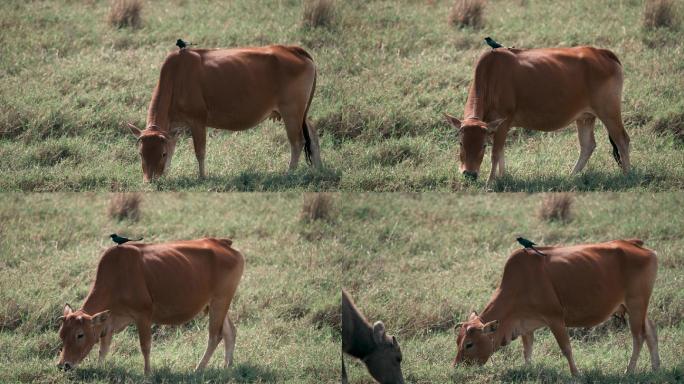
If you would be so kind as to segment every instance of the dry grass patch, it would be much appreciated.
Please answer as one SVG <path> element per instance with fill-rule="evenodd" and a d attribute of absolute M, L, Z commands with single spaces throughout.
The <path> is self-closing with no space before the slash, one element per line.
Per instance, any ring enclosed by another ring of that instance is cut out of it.
<path fill-rule="evenodd" d="M 335 12 L 334 0 L 306 0 L 304 4 L 303 19 L 303 25 L 306 27 L 313 28 L 329 26 L 333 23 Z"/>
<path fill-rule="evenodd" d="M 452 26 L 461 28 L 463 27 L 481 28 L 484 24 L 484 20 L 483 16 L 486 3 L 485 0 L 456 0 L 451 9 L 449 16 L 449 22 Z"/>
<path fill-rule="evenodd" d="M 110 218 L 121 221 L 123 220 L 138 221 L 140 217 L 140 205 L 142 201 L 142 195 L 139 193 L 118 193 L 112 198 L 109 205 L 108 211 Z"/>
<path fill-rule="evenodd" d="M 674 11 L 674 2 L 671 0 L 647 0 L 643 14 L 643 24 L 646 29 L 653 29 L 665 27 L 669 28 L 674 26 L 675 22 Z"/>
<path fill-rule="evenodd" d="M 302 210 L 300 216 L 301 220 L 309 222 L 320 220 L 329 220 L 332 218 L 333 204 L 333 196 L 329 193 L 325 193 L 318 192 L 314 193 L 306 193 L 304 194 Z"/>
<path fill-rule="evenodd" d="M 684 143 L 684 113 L 674 113 L 656 120 L 653 126 L 653 130 L 660 135 L 672 135 L 679 143 Z"/>
<path fill-rule="evenodd" d="M 110 7 L 110 11 L 108 15 L 108 20 L 109 24 L 117 28 L 123 28 L 127 27 L 138 28 L 142 25 L 141 14 L 143 4 L 141 0 L 113 0 Z"/>
<path fill-rule="evenodd" d="M 537 215 L 543 220 L 550 221 L 569 222 L 572 218 L 572 213 L 571 211 L 574 200 L 573 194 L 569 193 L 554 193 L 545 195 L 542 201 Z"/>

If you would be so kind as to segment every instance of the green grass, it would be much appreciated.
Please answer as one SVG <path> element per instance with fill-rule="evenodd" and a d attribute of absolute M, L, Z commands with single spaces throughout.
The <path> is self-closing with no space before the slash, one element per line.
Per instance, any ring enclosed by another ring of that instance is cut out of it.
<path fill-rule="evenodd" d="M 535 214 L 543 195 L 511 194 L 487 195 L 451 194 L 334 194 L 329 219 L 310 222 L 300 221 L 303 197 L 299 194 L 228 194 L 156 193 L 143 195 L 140 222 L 117 221 L 107 218 L 108 193 L 56 194 L 4 194 L 0 209 L 0 382 L 135 382 L 143 380 L 141 355 L 134 326 L 116 336 L 105 366 L 97 366 L 95 351 L 73 374 L 60 373 L 55 366 L 59 343 L 56 320 L 65 301 L 78 307 L 90 288 L 99 255 L 110 243 L 107 234 L 116 232 L 158 241 L 214 236 L 230 236 L 247 257 L 246 272 L 231 310 L 238 332 L 234 369 L 221 370 L 222 347 L 218 351 L 204 376 L 191 373 L 206 343 L 206 316 L 182 327 L 155 327 L 152 346 L 153 382 L 263 382 L 330 383 L 339 381 L 339 287 L 346 286 L 370 321 L 384 320 L 389 333 L 397 336 L 404 354 L 403 372 L 410 383 L 477 382 L 554 382 L 571 380 L 564 358 L 547 330 L 537 331 L 533 365 L 525 368 L 518 340 L 495 354 L 486 367 L 450 368 L 456 350 L 452 327 L 473 309 L 481 310 L 498 283 L 507 255 L 518 246 L 514 238 L 521 234 L 543 244 L 572 244 L 638 236 L 659 253 L 659 271 L 649 315 L 657 324 L 663 369 L 651 374 L 645 346 L 635 375 L 623 376 L 632 346 L 628 329 L 609 322 L 594 329 L 572 331 L 572 344 L 581 382 L 684 382 L 684 367 L 682 363 L 684 330 L 684 216 L 676 214 L 684 203 L 684 193 L 632 193 L 578 194 L 573 209 L 573 220 L 567 223 L 541 221 Z M 348 357 L 351 383 L 372 383 L 363 366 Z"/>
<path fill-rule="evenodd" d="M 682 4 L 677 2 L 678 27 L 647 32 L 641 28 L 642 0 L 578 1 L 488 1 L 483 30 L 450 28 L 446 20 L 452 1 L 338 1 L 332 26 L 314 29 L 302 27 L 302 3 L 294 0 L 207 2 L 190 5 L 187 1 L 145 2 L 141 29 L 114 29 L 106 23 L 109 2 L 34 1 L 30 2 L 11 0 L 0 3 L 0 23 L 3 29 L 0 62 L 0 190 L 47 191 L 116 190 L 199 190 L 203 191 L 320 190 L 367 191 L 484 190 L 484 183 L 465 184 L 456 171 L 457 138 L 442 117 L 443 111 L 461 115 L 475 59 L 487 49 L 481 39 L 488 34 L 505 44 L 520 47 L 568 46 L 589 44 L 613 49 L 624 63 L 625 83 L 623 117 L 632 140 L 633 173 L 624 178 L 612 159 L 604 127 L 597 125 L 597 149 L 584 174 L 572 178 L 569 174 L 579 151 L 574 127 L 555 133 L 535 133 L 511 136 L 506 150 L 509 175 L 492 187 L 497 191 L 594 190 L 658 191 L 684 189 L 684 153 L 681 138 L 684 104 L 684 31 L 681 27 Z M 196 163 L 189 138 L 183 138 L 168 178 L 153 186 L 143 185 L 133 137 L 124 130 L 126 121 L 142 125 L 162 59 L 179 36 L 205 47 L 226 47 L 277 43 L 300 44 L 312 53 L 319 68 L 318 89 L 311 108 L 311 118 L 321 133 L 322 156 L 326 169 L 315 173 L 303 167 L 292 175 L 285 172 L 290 151 L 282 125 L 268 122 L 250 131 L 233 134 L 211 131 L 208 142 L 207 179 L 198 182 Z M 485 175 L 490 167 L 488 159 L 482 166 Z"/>
<path fill-rule="evenodd" d="M 342 285 L 347 288 L 370 321 L 384 320 L 388 333 L 397 336 L 404 356 L 402 364 L 405 378 L 412 383 L 566 382 L 572 381 L 566 361 L 549 330 L 537 330 L 532 366 L 525 367 L 519 339 L 496 353 L 485 367 L 451 367 L 456 351 L 454 324 L 466 320 L 471 310 L 481 311 L 499 282 L 507 256 L 519 246 L 514 238 L 521 235 L 547 245 L 606 241 L 618 238 L 640 237 L 659 254 L 659 270 L 649 312 L 658 329 L 662 369 L 652 374 L 646 346 L 642 352 L 635 375 L 623 375 L 631 353 L 632 340 L 628 329 L 611 321 L 590 330 L 576 329 L 571 332 L 573 353 L 581 375 L 575 383 L 605 383 L 684 382 L 683 348 L 681 341 L 684 337 L 684 233 L 684 217 L 677 213 L 684 202 L 684 195 L 668 193 L 657 194 L 639 193 L 579 194 L 573 207 L 574 219 L 567 224 L 542 222 L 535 213 L 541 203 L 542 195 L 500 194 L 495 196 L 428 194 L 400 196 L 372 195 L 347 199 L 344 210 L 344 230 L 338 231 L 336 237 L 342 236 L 349 249 L 344 258 Z M 348 357 L 350 382 L 371 383 L 364 366 Z"/>
<path fill-rule="evenodd" d="M 150 382 L 233 382 L 254 383 L 273 382 L 306 383 L 335 382 L 338 378 L 339 350 L 339 271 L 334 267 L 341 245 L 305 240 L 300 234 L 312 226 L 298 221 L 302 198 L 299 194 L 262 195 L 258 194 L 146 194 L 143 198 L 140 222 L 112 221 L 107 214 L 108 194 L 80 194 L 16 195 L 7 193 L 0 202 L 0 339 L 0 382 L 66 383 L 76 381 L 99 383 L 116 382 L 139 382 L 143 380 L 143 362 L 134 326 L 115 336 L 113 348 L 103 367 L 96 365 L 97 347 L 76 372 L 66 374 L 56 369 L 59 341 L 56 320 L 64 303 L 80 306 L 92 283 L 99 256 L 111 243 L 106 235 L 112 232 L 141 235 L 151 242 L 212 236 L 226 236 L 234 239 L 234 245 L 246 255 L 246 269 L 230 312 L 238 328 L 234 368 L 222 369 L 223 347 L 218 348 L 208 369 L 202 376 L 192 373 L 206 346 L 207 317 L 203 316 L 181 327 L 154 327 L 151 357 L 153 372 Z"/>

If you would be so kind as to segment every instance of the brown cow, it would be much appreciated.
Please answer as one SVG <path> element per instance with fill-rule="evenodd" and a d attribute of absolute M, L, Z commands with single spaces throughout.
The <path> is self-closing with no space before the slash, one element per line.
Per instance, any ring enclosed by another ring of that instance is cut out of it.
<path fill-rule="evenodd" d="M 242 131 L 253 127 L 269 117 L 284 120 L 291 149 L 290 170 L 296 169 L 303 147 L 307 158 L 315 167 L 320 167 L 321 163 L 317 132 L 306 120 L 309 107 L 314 94 L 316 81 L 316 70 L 312 57 L 301 47 L 273 45 L 264 47 L 225 49 L 182 49 L 168 55 L 162 66 L 158 83 L 153 93 L 148 112 L 146 129 L 142 131 L 129 123 L 129 128 L 138 139 L 144 180 L 148 181 L 163 175 L 170 165 L 177 141 L 175 129 L 179 126 L 189 126 L 192 134 L 195 152 L 199 167 L 199 176 L 203 179 L 207 126 L 234 131 Z"/>
<path fill-rule="evenodd" d="M 633 339 L 633 352 L 626 372 L 633 372 L 645 338 L 650 351 L 652 368 L 659 369 L 658 345 L 655 325 L 647 317 L 647 310 L 657 271 L 656 253 L 643 247 L 643 241 L 634 239 L 564 247 L 536 247 L 543 255 L 523 249 L 515 251 L 506 262 L 501 283 L 481 314 L 472 313 L 467 321 L 456 326 L 457 334 L 457 353 L 454 363 L 467 362 L 484 364 L 497 349 L 508 344 L 518 336 L 522 336 L 525 362 L 529 363 L 531 359 L 534 330 L 546 326 L 550 328 L 568 362 L 573 376 L 578 374 L 573 358 L 566 327 L 591 327 L 603 322 L 623 306 L 629 315 L 629 323 Z"/>
<path fill-rule="evenodd" d="M 616 55 L 608 50 L 589 47 L 574 48 L 520 49 L 499 48 L 486 52 L 478 60 L 465 108 L 463 122 L 447 114 L 446 118 L 460 132 L 460 170 L 466 178 L 477 178 L 484 155 L 487 137 L 493 135 L 492 162 L 489 183 L 498 175 L 504 175 L 504 144 L 509 129 L 514 126 L 534 130 L 550 132 L 563 128 L 575 121 L 577 126 L 580 146 L 580 154 L 572 173 L 578 173 L 583 169 L 595 148 L 594 125 L 597 116 L 606 126 L 613 149 L 613 155 L 626 174 L 629 169 L 629 137 L 624 129 L 621 117 L 621 97 L 623 81 L 622 66 Z"/>
<path fill-rule="evenodd" d="M 386 334 L 384 325 L 382 321 L 375 322 L 372 327 L 354 304 L 348 293 L 343 288 L 342 293 L 342 351 L 363 361 L 371 375 L 379 382 L 383 384 L 403 384 L 404 381 L 400 366 L 402 358 L 400 347 L 395 337 Z M 346 370 L 342 359 L 342 382 L 346 383 Z"/>
<path fill-rule="evenodd" d="M 144 360 L 145 374 L 150 372 L 149 356 L 151 345 L 151 324 L 181 324 L 190 320 L 207 307 L 209 315 L 209 335 L 207 349 L 196 369 L 201 370 L 205 368 L 219 342 L 224 339 L 226 366 L 231 365 L 235 343 L 236 329 L 229 317 L 228 310 L 241 278 L 244 267 L 244 257 L 239 251 L 231 247 L 232 241 L 227 239 L 204 239 L 155 244 L 131 243 L 112 247 L 105 251 L 99 262 L 94 284 L 81 309 L 75 311 L 67 304 L 64 308 L 59 335 L 63 344 L 58 366 L 67 370 L 75 367 L 85 358 L 96 343 L 100 342 L 99 361 L 103 361 L 109 349 L 113 334 L 118 333 L 132 323 L 136 324 Z"/>

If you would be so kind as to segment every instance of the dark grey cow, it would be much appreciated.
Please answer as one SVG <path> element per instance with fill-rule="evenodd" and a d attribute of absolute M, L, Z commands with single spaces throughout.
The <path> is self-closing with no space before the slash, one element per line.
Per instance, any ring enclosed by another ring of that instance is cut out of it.
<path fill-rule="evenodd" d="M 402 356 L 399 345 L 395 337 L 386 334 L 384 325 L 382 321 L 378 321 L 371 325 L 356 307 L 348 293 L 342 289 L 342 351 L 363 361 L 371 375 L 379 382 L 383 384 L 403 384 L 404 380 L 400 367 Z M 342 384 L 346 383 L 346 373 L 343 359 L 342 364 Z"/>

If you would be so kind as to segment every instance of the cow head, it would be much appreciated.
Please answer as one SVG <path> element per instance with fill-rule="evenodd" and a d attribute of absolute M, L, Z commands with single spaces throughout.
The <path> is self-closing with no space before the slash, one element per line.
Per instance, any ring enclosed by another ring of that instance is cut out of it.
<path fill-rule="evenodd" d="M 404 381 L 400 365 L 402 358 L 400 347 L 395 337 L 386 334 L 384 325 L 382 321 L 378 321 L 374 323 L 372 330 L 372 336 L 375 346 L 372 352 L 363 358 L 363 360 L 370 374 L 379 382 L 383 384 L 403 384 Z"/>
<path fill-rule="evenodd" d="M 462 122 L 449 114 L 445 114 L 446 120 L 457 129 L 460 137 L 460 147 L 459 151 L 460 165 L 460 171 L 466 178 L 473 179 L 477 179 L 480 167 L 484 157 L 487 140 L 499 127 L 504 119 L 500 119 L 486 123 L 477 118 L 467 118 Z"/>
<path fill-rule="evenodd" d="M 109 327 L 110 317 L 108 310 L 93 315 L 89 315 L 80 310 L 74 311 L 67 303 L 63 310 L 63 316 L 60 317 L 61 325 L 59 332 L 59 336 L 62 342 L 62 349 L 59 357 L 58 368 L 68 370 L 74 368 L 86 357 L 94 345 L 98 342 L 100 338 Z"/>
<path fill-rule="evenodd" d="M 475 363 L 482 365 L 486 363 L 494 351 L 493 342 L 494 335 L 498 326 L 498 319 L 484 324 L 476 312 L 473 312 L 467 321 L 456 325 L 455 329 L 457 334 L 457 354 L 453 364 L 455 365 L 461 363 L 470 364 Z"/>
<path fill-rule="evenodd" d="M 171 159 L 174 153 L 177 141 L 175 137 L 153 125 L 142 131 L 133 125 L 128 123 L 129 130 L 137 139 L 138 150 L 141 158 L 143 175 L 144 182 L 148 182 L 154 180 L 163 175 L 170 166 Z"/>

